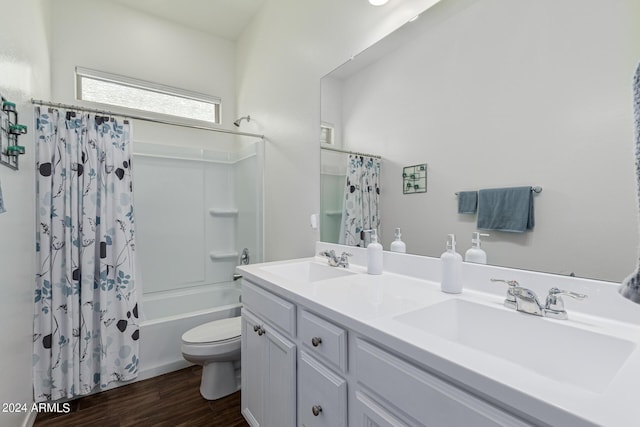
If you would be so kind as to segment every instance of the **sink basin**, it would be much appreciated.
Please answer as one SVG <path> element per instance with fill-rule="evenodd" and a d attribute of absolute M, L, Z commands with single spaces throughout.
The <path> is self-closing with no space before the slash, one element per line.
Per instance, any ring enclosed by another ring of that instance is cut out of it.
<path fill-rule="evenodd" d="M 393 319 L 422 331 L 509 361 L 554 380 L 571 384 L 595 392 L 603 392 L 635 348 L 635 343 L 615 337 L 585 330 L 564 324 L 560 321 L 552 320 L 495 307 L 488 306 L 458 299 L 453 299 L 397 316 Z"/>
<path fill-rule="evenodd" d="M 340 267 L 331 267 L 327 265 L 311 261 L 296 262 L 263 267 L 264 271 L 271 273 L 292 281 L 313 282 L 351 275 L 356 273 Z"/>

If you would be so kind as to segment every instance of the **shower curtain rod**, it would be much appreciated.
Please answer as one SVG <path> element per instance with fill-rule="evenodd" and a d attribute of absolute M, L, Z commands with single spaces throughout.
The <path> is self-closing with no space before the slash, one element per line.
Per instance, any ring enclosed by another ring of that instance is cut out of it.
<path fill-rule="evenodd" d="M 348 154 L 358 155 L 362 156 L 375 158 L 379 159 L 383 158 L 379 155 L 357 152 L 335 148 L 329 147 L 321 147 L 322 150 L 326 150 L 331 151 Z"/>
<path fill-rule="evenodd" d="M 155 123 L 171 125 L 195 129 L 231 134 L 235 135 L 256 137 L 264 139 L 264 135 L 242 132 L 233 131 L 222 129 L 212 128 L 204 126 L 193 125 L 167 120 L 157 119 L 145 116 L 141 116 L 114 112 L 106 110 L 95 109 L 81 106 L 51 102 L 42 100 L 31 99 L 32 104 L 61 108 L 78 110 L 88 112 L 113 116 L 118 116 L 126 118 L 151 122 Z"/>

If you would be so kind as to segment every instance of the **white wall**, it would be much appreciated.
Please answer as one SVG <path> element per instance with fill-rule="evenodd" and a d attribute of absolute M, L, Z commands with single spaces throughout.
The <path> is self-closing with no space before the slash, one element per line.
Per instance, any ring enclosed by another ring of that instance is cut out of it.
<path fill-rule="evenodd" d="M 374 7 L 364 0 L 352 1 L 333 0 L 315 1 L 283 0 L 269 0 L 238 41 L 237 90 L 239 111 L 251 113 L 253 129 L 267 136 L 265 170 L 265 240 L 267 261 L 311 255 L 319 233 L 309 227 L 309 214 L 319 212 L 319 160 L 318 139 L 320 118 L 320 78 L 351 57 L 396 28 L 436 1 L 432 0 L 415 0 L 393 1 L 382 7 Z"/>
<path fill-rule="evenodd" d="M 95 0 L 56 0 L 56 7 L 52 9 L 53 18 L 52 97 L 55 102 L 83 104 L 75 99 L 74 72 L 76 66 L 99 70 L 220 97 L 222 101 L 222 127 L 228 129 L 235 128 L 232 124 L 236 118 L 235 89 L 235 43 L 145 14 L 113 2 L 103 2 Z M 210 146 L 215 134 L 210 132 L 139 122 L 135 122 L 134 137 L 136 141 L 170 144 L 181 144 Z"/>
<path fill-rule="evenodd" d="M 0 352 L 0 363 L 2 374 L 0 385 L 0 402 L 13 402 L 29 404 L 33 401 L 31 379 L 32 332 L 35 260 L 35 183 L 33 114 L 29 98 L 49 97 L 50 92 L 49 69 L 50 48 L 48 42 L 48 1 L 26 0 L 18 2 L 10 0 L 0 0 L 0 10 L 4 11 L 0 29 L 0 94 L 17 103 L 21 123 L 28 125 L 28 135 L 19 138 L 20 144 L 26 146 L 26 154 L 20 157 L 20 171 L 13 171 L 0 164 L 0 182 L 7 212 L 0 215 L 0 283 L 3 295 L 0 301 L 0 341 L 2 345 Z M 2 412 L 0 416 L 0 426 L 16 426 L 22 423 L 27 414 Z"/>
<path fill-rule="evenodd" d="M 445 250 L 446 233 L 456 233 L 461 254 L 470 247 L 471 234 L 475 229 L 475 215 L 457 215 L 456 191 L 526 185 L 541 185 L 544 191 L 535 198 L 535 231 L 523 234 L 494 232 L 483 243 L 492 264 L 619 281 L 633 271 L 637 259 L 638 229 L 631 92 L 633 73 L 640 57 L 640 32 L 636 26 L 640 13 L 636 0 L 577 0 L 522 2 L 491 0 L 474 2 L 444 1 L 431 10 L 446 17 L 456 3 L 471 4 L 444 20 L 431 19 L 428 31 L 345 81 L 343 95 L 343 137 L 347 148 L 383 155 L 382 192 L 383 241 L 386 247 L 393 238 L 393 227 L 401 227 L 410 252 L 438 256 Z M 403 196 L 401 186 L 402 167 L 420 163 L 428 163 L 428 193 Z"/>

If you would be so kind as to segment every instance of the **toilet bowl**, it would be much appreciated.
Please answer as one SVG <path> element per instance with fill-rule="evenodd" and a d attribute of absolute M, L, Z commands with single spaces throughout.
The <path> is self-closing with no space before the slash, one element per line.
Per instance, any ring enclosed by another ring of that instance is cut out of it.
<path fill-rule="evenodd" d="M 189 330 L 182 335 L 182 355 L 188 361 L 203 366 L 200 390 L 201 395 L 208 400 L 213 400 L 221 398 L 235 392 L 240 388 L 236 368 L 240 359 L 241 337 L 241 316 L 213 321 L 203 324 Z"/>

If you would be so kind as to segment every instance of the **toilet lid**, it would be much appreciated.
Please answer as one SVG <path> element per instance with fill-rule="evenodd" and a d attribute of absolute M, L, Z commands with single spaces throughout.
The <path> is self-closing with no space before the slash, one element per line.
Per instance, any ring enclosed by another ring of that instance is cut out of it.
<path fill-rule="evenodd" d="M 200 325 L 189 330 L 182 335 L 182 341 L 186 343 L 194 343 L 192 344 L 215 342 L 223 341 L 239 337 L 241 334 L 241 316 L 213 321 Z"/>

